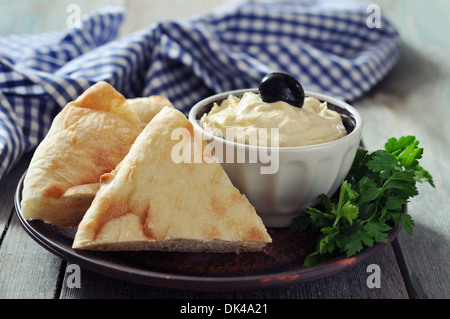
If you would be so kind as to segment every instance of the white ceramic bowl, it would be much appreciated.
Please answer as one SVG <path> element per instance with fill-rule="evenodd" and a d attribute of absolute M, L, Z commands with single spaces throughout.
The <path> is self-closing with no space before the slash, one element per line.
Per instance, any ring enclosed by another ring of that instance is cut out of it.
<path fill-rule="evenodd" d="M 202 115 L 210 110 L 215 101 L 219 104 L 231 94 L 240 97 L 246 92 L 253 92 L 258 93 L 258 89 L 244 89 L 221 93 L 207 98 L 194 105 L 190 111 L 189 118 L 195 129 L 202 133 L 203 138 L 210 140 L 223 147 L 224 154 L 221 158 L 221 163 L 233 184 L 249 199 L 262 219 L 266 227 L 289 227 L 293 218 L 303 213 L 308 206 L 315 206 L 318 202 L 318 196 L 323 193 L 330 196 L 335 193 L 350 169 L 356 152 L 361 140 L 363 122 L 361 116 L 355 108 L 344 102 L 329 96 L 305 91 L 305 96 L 328 102 L 328 107 L 339 112 L 348 131 L 348 135 L 337 140 L 316 145 L 293 147 L 264 147 L 241 144 L 213 136 L 202 128 L 199 121 Z M 264 164 L 258 155 L 256 163 L 250 163 L 249 157 L 252 152 L 257 154 L 271 154 L 272 160 Z M 246 153 L 244 163 L 238 163 L 235 156 L 241 152 Z M 227 151 L 233 151 L 234 160 L 225 159 Z M 274 171 L 278 164 L 275 174 L 262 173 L 262 170 Z"/>

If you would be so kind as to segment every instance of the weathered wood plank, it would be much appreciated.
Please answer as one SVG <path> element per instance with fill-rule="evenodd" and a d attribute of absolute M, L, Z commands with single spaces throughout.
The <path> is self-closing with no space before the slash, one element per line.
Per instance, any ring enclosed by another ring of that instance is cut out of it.
<path fill-rule="evenodd" d="M 61 298 L 78 299 L 112 298 L 119 299 L 135 298 L 158 299 L 216 299 L 220 298 L 233 299 L 301 299 L 330 298 L 334 299 L 369 298 L 373 299 L 382 298 L 404 299 L 408 297 L 396 260 L 392 247 L 388 247 L 384 251 L 361 264 L 341 273 L 318 280 L 280 288 L 243 292 L 218 293 L 181 291 L 158 288 L 136 284 L 105 277 L 82 269 L 81 274 L 81 288 L 70 288 L 66 285 L 62 285 Z M 369 264 L 375 264 L 379 266 L 381 271 L 381 288 L 369 288 L 366 281 L 371 272 L 366 272 Z M 68 280 L 70 273 L 66 273 L 64 283 Z"/>
<path fill-rule="evenodd" d="M 23 173 L 27 168 L 31 157 L 31 153 L 27 153 L 11 170 L 0 183 L 0 244 L 1 244 L 2 236 L 1 234 L 5 235 L 4 234 L 10 218 L 10 214 L 14 207 L 14 197 L 17 185 Z"/>
<path fill-rule="evenodd" d="M 14 216 L 0 248 L 0 299 L 7 299 L 11 298 L 18 299 L 26 298 L 51 299 L 59 294 L 59 276 L 62 260 L 44 249 L 26 234 L 19 223 L 18 219 Z"/>
<path fill-rule="evenodd" d="M 370 149 L 380 148 L 389 136 L 399 137 L 403 135 L 415 135 L 420 141 L 425 150 L 423 164 L 435 178 L 436 189 L 428 185 L 419 185 L 419 195 L 408 204 L 408 212 L 413 218 L 416 224 L 415 230 L 412 238 L 403 233 L 399 237 L 402 254 L 406 262 L 405 272 L 409 275 L 409 279 L 412 284 L 412 297 L 446 298 L 450 297 L 449 286 L 449 243 L 450 233 L 448 207 L 450 207 L 448 195 L 450 191 L 448 186 L 450 165 L 447 160 L 450 156 L 446 142 L 442 141 L 442 137 L 434 139 L 433 134 L 425 129 L 411 125 L 412 119 L 405 114 L 400 115 L 381 104 L 368 105 L 366 100 L 365 105 L 359 104 L 363 117 L 370 120 L 366 121 L 365 131 L 366 139 L 366 146 Z M 384 123 L 388 125 L 383 126 L 378 123 Z"/>
<path fill-rule="evenodd" d="M 56 291 L 59 291 L 58 278 L 62 261 L 58 258 L 43 248 L 28 236 L 20 224 L 14 210 L 14 194 L 19 180 L 25 170 L 28 166 L 31 154 L 26 154 L 4 179 L 0 186 L 0 217 L 2 221 L 3 236 L 0 242 L 0 299 L 19 298 L 53 298 Z M 8 223 L 3 223 L 4 220 L 8 220 Z"/>
<path fill-rule="evenodd" d="M 381 148 L 386 140 L 391 137 L 399 137 L 403 135 L 416 135 L 425 151 L 421 164 L 432 173 L 436 186 L 435 190 L 428 185 L 419 185 L 420 195 L 412 199 L 407 208 L 416 223 L 415 232 L 412 238 L 403 233 L 399 236 L 399 258 L 404 260 L 403 271 L 411 298 L 450 298 L 450 261 L 449 257 L 450 229 L 449 200 L 450 188 L 450 131 L 448 123 L 450 119 L 450 63 L 448 56 L 450 45 L 444 24 L 448 26 L 447 13 L 450 9 L 450 3 L 441 1 L 432 6 L 425 2 L 400 0 L 395 2 L 380 0 L 379 3 L 383 12 L 399 30 L 402 41 L 401 57 L 396 67 L 380 84 L 362 99 L 354 103 L 360 111 L 365 121 L 364 138 L 366 145 L 369 149 Z"/>
<path fill-rule="evenodd" d="M 64 262 L 35 243 L 23 230 L 15 217 L 10 218 L 13 207 L 12 197 L 24 166 L 0 183 L 0 291 L 0 298 L 220 298 L 420 298 L 450 298 L 449 249 L 449 208 L 450 138 L 448 122 L 450 118 L 450 68 L 448 58 L 449 46 L 447 36 L 445 13 L 449 10 L 449 3 L 440 0 L 437 5 L 429 6 L 427 2 L 400 0 L 393 3 L 386 0 L 379 0 L 382 11 L 400 30 L 403 43 L 401 60 L 390 75 L 368 94 L 353 104 L 360 110 L 365 121 L 364 142 L 369 149 L 381 148 L 389 136 L 416 135 L 425 149 L 425 154 L 422 162 L 435 178 L 436 190 L 424 184 L 420 186 L 420 195 L 409 204 L 409 212 L 417 223 L 412 239 L 402 231 L 396 244 L 361 265 L 342 273 L 312 282 L 282 288 L 245 293 L 224 294 L 183 292 L 149 287 L 112 279 L 82 270 L 82 288 L 68 288 Z M 146 26 L 155 20 L 184 17 L 192 13 L 184 11 L 184 6 L 173 6 L 157 11 L 151 1 L 128 1 L 129 10 L 124 32 L 132 31 Z M 366 284 L 368 274 L 365 269 L 372 263 L 379 265 L 381 269 L 382 288 L 369 289 Z M 189 6 L 197 13 L 211 8 L 199 7 L 202 1 L 192 1 Z M 227 1 L 209 2 L 213 6 Z M 163 2 L 157 6 L 170 5 Z M 406 284 L 401 280 L 404 275 Z M 400 261 L 400 270 L 396 260 Z"/>

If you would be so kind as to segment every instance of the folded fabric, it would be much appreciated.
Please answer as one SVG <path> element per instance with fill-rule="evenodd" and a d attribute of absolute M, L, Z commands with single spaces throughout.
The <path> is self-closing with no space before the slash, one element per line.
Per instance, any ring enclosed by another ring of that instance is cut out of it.
<path fill-rule="evenodd" d="M 368 4 L 340 1 L 300 0 L 266 1 L 240 1 L 221 7 L 207 14 L 179 21 L 170 21 L 153 24 L 146 28 L 120 38 L 116 37 L 125 13 L 122 7 L 104 8 L 84 17 L 81 27 L 55 33 L 32 35 L 13 35 L 0 38 L 0 179 L 4 176 L 23 153 L 36 147 L 49 129 L 52 119 L 69 101 L 73 100 L 91 85 L 101 80 L 108 82 L 127 98 L 154 95 L 166 95 L 178 109 L 187 112 L 199 100 L 211 94 L 233 89 L 256 87 L 265 74 L 275 71 L 285 71 L 299 79 L 305 89 L 331 95 L 349 101 L 361 96 L 382 79 L 396 63 L 399 53 L 399 37 L 394 27 L 381 16 L 381 27 L 370 28 L 367 24 Z"/>

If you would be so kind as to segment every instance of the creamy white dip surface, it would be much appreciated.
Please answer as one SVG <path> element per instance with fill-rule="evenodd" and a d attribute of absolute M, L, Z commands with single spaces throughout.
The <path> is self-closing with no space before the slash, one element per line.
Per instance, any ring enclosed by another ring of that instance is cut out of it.
<path fill-rule="evenodd" d="M 260 134 L 262 129 L 278 128 L 278 147 L 288 147 L 313 145 L 336 140 L 348 134 L 342 122 L 340 114 L 327 108 L 327 102 L 323 103 L 312 97 L 306 97 L 301 109 L 282 101 L 267 103 L 262 100 L 259 94 L 248 92 L 240 98 L 230 94 L 220 105 L 215 104 L 209 113 L 203 115 L 201 119 L 201 126 L 212 135 L 227 139 L 227 131 L 233 128 L 233 139 L 237 138 L 237 142 L 245 140 L 245 144 L 264 146 L 271 146 L 271 130 L 267 130 L 267 136 Z M 264 136 L 267 140 L 248 138 L 259 134 L 258 136 Z"/>

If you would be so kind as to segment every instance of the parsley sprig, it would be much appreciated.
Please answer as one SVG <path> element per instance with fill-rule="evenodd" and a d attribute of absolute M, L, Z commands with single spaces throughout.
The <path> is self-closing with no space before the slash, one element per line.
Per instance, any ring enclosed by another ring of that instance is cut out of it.
<path fill-rule="evenodd" d="M 304 265 L 309 266 L 329 259 L 343 253 L 350 257 L 361 251 L 364 247 L 372 246 L 376 243 L 386 243 L 389 239 L 389 232 L 393 227 L 397 228 L 402 227 L 411 236 L 413 232 L 414 222 L 410 215 L 403 211 L 404 205 L 413 197 L 418 195 L 417 182 L 421 183 L 428 182 L 431 186 L 435 187 L 432 177 L 426 170 L 419 165 L 419 160 L 423 154 L 423 148 L 418 147 L 419 143 L 414 136 L 404 136 L 399 139 L 393 138 L 389 139 L 385 145 L 385 150 L 379 150 L 372 152 L 358 148 L 351 170 L 342 184 L 339 191 L 330 198 L 324 194 L 320 195 L 320 205 L 307 208 L 306 215 L 295 218 L 288 232 L 304 231 L 308 229 L 314 232 L 321 232 L 321 237 L 317 246 L 317 250 L 306 257 Z"/>

